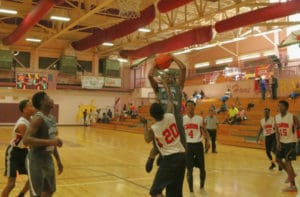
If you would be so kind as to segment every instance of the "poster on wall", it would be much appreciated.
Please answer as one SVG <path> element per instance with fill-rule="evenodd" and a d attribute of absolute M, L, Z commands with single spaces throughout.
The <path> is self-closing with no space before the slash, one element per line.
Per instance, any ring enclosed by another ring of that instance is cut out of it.
<path fill-rule="evenodd" d="M 89 89 L 102 89 L 102 88 L 104 84 L 104 77 L 90 76 L 81 76 L 81 82 L 82 88 Z"/>
<path fill-rule="evenodd" d="M 16 88 L 19 89 L 31 89 L 44 90 L 48 89 L 48 76 L 47 74 L 33 73 L 17 73 L 16 76 Z"/>
<path fill-rule="evenodd" d="M 122 86 L 122 82 L 121 78 L 112 78 L 106 77 L 105 80 L 105 87 L 120 87 Z"/>

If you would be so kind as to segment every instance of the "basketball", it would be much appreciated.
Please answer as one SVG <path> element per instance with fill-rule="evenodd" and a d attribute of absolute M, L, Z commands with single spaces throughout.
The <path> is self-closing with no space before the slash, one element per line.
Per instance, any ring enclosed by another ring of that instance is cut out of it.
<path fill-rule="evenodd" d="M 166 54 L 160 54 L 155 58 L 155 62 L 158 69 L 159 68 L 161 70 L 169 68 L 173 60 L 171 56 L 170 55 L 165 53 Z"/>

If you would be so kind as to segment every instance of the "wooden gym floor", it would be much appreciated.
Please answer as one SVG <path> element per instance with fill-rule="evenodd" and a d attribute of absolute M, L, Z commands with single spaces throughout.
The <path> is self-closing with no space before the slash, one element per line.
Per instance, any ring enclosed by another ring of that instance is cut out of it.
<path fill-rule="evenodd" d="M 63 174 L 57 177 L 57 191 L 54 196 L 61 197 L 140 197 L 147 196 L 156 170 L 156 166 L 152 173 L 147 174 L 144 169 L 144 165 L 152 144 L 145 144 L 142 135 L 95 128 L 71 127 L 59 127 L 60 136 L 64 141 L 64 146 L 59 150 L 64 166 L 64 170 Z M 300 196 L 294 193 L 286 194 L 282 193 L 281 189 L 285 187 L 284 181 L 286 177 L 285 173 L 281 172 L 277 170 L 271 171 L 267 169 L 269 165 L 263 150 L 250 149 L 220 145 L 218 145 L 218 154 L 214 154 L 209 153 L 206 157 L 207 180 L 206 185 L 207 196 L 214 197 L 271 197 Z M 0 173 L 3 174 L 4 170 L 4 155 L 7 144 L 10 139 L 10 127 L 0 127 Z M 11 196 L 15 196 L 26 180 L 25 175 L 18 178 L 16 186 Z M 198 189 L 199 181 L 199 172 L 195 168 L 194 175 L 194 185 L 197 196 L 201 196 Z M 2 189 L 6 182 L 6 177 L 0 177 L 0 189 Z M 300 161 L 294 163 L 297 174 L 300 175 Z M 189 196 L 188 187 L 185 179 L 184 186 L 184 196 Z M 296 182 L 300 189 L 300 177 Z"/>

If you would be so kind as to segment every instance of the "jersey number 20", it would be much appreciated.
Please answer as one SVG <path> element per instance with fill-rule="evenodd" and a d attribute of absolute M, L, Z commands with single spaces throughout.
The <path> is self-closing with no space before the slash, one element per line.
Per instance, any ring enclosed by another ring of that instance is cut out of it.
<path fill-rule="evenodd" d="M 163 133 L 162 133 L 165 138 L 166 143 L 169 144 L 173 142 L 179 135 L 179 132 L 177 127 L 175 123 L 174 123 L 170 125 L 168 129 L 164 130 Z"/>

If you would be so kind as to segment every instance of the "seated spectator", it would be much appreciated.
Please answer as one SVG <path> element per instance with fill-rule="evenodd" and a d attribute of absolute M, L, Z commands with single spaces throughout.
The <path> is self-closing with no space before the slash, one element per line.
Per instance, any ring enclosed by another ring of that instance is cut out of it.
<path fill-rule="evenodd" d="M 227 107 L 226 102 L 222 102 L 222 104 L 218 110 L 217 111 L 218 114 L 222 112 L 226 112 L 227 111 Z"/>
<path fill-rule="evenodd" d="M 231 90 L 230 89 L 226 89 L 228 90 L 224 93 L 224 96 L 228 96 L 226 97 L 231 98 L 232 94 Z"/>
<path fill-rule="evenodd" d="M 112 119 L 112 112 L 110 108 L 107 113 L 107 116 L 110 118 L 108 119 Z"/>
<path fill-rule="evenodd" d="M 292 99 L 296 99 L 299 95 L 300 97 L 300 87 L 297 83 L 296 89 L 292 92 L 290 92 L 292 93 L 288 95 L 288 98 Z"/>
<path fill-rule="evenodd" d="M 253 107 L 254 109 L 254 104 L 252 103 L 248 103 L 247 107 L 247 111 L 250 111 Z"/>
<path fill-rule="evenodd" d="M 201 100 L 205 98 L 205 94 L 202 89 L 200 92 L 201 98 Z"/>
<path fill-rule="evenodd" d="M 106 113 L 103 113 L 102 119 L 102 123 L 109 123 L 109 118 Z"/>
<path fill-rule="evenodd" d="M 239 107 L 238 112 L 238 114 L 236 116 L 236 122 L 240 123 L 241 121 L 246 120 L 247 120 L 246 111 L 241 107 Z"/>
<path fill-rule="evenodd" d="M 227 123 L 230 124 L 234 124 L 236 122 L 237 116 L 237 115 L 239 111 L 235 106 L 236 105 L 232 105 L 230 109 L 228 111 L 228 118 L 226 120 Z"/>
<path fill-rule="evenodd" d="M 197 100 L 201 98 L 200 92 L 199 94 L 196 90 L 193 94 L 193 96 L 192 100 L 196 103 L 197 103 Z"/>
<path fill-rule="evenodd" d="M 216 112 L 216 108 L 214 104 L 212 104 L 209 109 L 209 112 L 214 112 L 215 113 Z"/>

